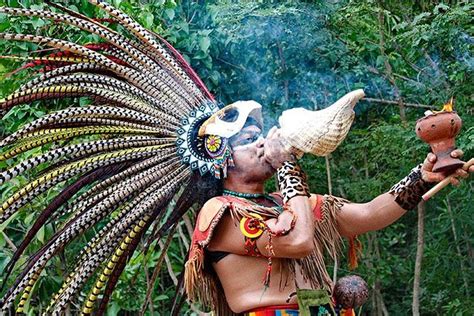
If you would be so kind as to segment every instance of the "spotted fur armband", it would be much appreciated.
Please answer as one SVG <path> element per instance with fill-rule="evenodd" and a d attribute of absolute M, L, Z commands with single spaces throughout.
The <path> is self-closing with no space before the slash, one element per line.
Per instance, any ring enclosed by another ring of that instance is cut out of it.
<path fill-rule="evenodd" d="M 424 181 L 422 178 L 421 168 L 421 164 L 411 170 L 410 174 L 403 179 L 395 185 L 390 189 L 389 193 L 396 196 L 395 202 L 400 205 L 403 209 L 408 210 L 414 209 L 422 199 L 422 195 L 428 191 L 432 186 L 432 184 Z"/>
<path fill-rule="evenodd" d="M 281 193 L 283 197 L 283 202 L 286 203 L 292 198 L 296 196 L 310 196 L 309 188 L 306 182 L 306 175 L 296 162 L 287 161 L 283 163 L 283 166 L 278 169 L 277 175 L 279 187 Z"/>

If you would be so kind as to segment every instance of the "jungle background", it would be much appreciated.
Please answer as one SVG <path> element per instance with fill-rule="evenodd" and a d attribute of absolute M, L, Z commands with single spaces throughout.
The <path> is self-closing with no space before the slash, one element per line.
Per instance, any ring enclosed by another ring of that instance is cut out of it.
<path fill-rule="evenodd" d="M 253 99 L 263 104 L 267 130 L 275 123 L 281 111 L 293 107 L 324 108 L 352 89 L 364 88 L 368 98 L 356 106 L 356 121 L 344 143 L 328 159 L 305 156 L 302 163 L 308 174 L 311 190 L 320 194 L 330 193 L 358 202 L 368 201 L 388 189 L 424 159 L 429 149 L 414 133 L 415 121 L 429 108 L 438 110 L 451 97 L 455 97 L 455 108 L 463 120 L 463 128 L 456 142 L 468 159 L 474 156 L 473 76 L 474 64 L 473 5 L 466 1 L 378 1 L 372 0 L 336 1 L 240 1 L 110 0 L 114 4 L 148 28 L 161 34 L 184 55 L 222 104 L 242 99 Z M 471 315 L 474 309 L 473 182 L 472 177 L 457 188 L 444 189 L 430 201 L 407 214 L 389 228 L 359 236 L 363 246 L 358 269 L 349 272 L 344 253 L 338 263 L 337 277 L 355 273 L 366 279 L 370 287 L 370 299 L 358 312 L 362 315 Z M 169 315 L 175 294 L 175 285 L 181 274 L 189 240 L 189 229 L 196 210 L 190 210 L 186 220 L 172 237 L 172 245 L 167 254 L 145 314 Z M 108 315 L 140 313 L 145 298 L 147 281 L 160 257 L 160 252 L 145 255 L 138 250 L 122 275 L 107 311 Z M 61 188 L 57 187 L 29 204 L 7 225 L 0 226 L 0 272 L 4 267 L 38 212 Z M 63 25 L 40 19 L 28 19 L 0 15 L 0 31 L 53 35 L 83 43 L 98 42 L 99 38 Z M 35 315 L 45 308 L 49 297 L 60 287 L 66 268 L 74 259 L 76 245 L 48 266 L 37 287 L 27 309 L 28 314 Z M 7 113 L 0 125 L 0 134 L 4 137 L 22 125 L 67 103 L 44 102 L 18 106 Z M 10 74 L 25 62 L 1 58 L 0 63 L 0 96 L 4 97 L 36 73 L 37 69 Z M 39 47 L 29 43 L 0 41 L 0 55 L 24 56 Z M 18 274 L 26 257 L 44 244 L 56 227 L 50 224 L 39 232 L 13 274 Z M 59 2 L 91 17 L 105 16 L 84 0 Z M 42 1 L 24 0 L 0 0 L 0 6 L 48 8 Z M 0 187 L 2 201 L 28 178 L 19 178 L 13 182 Z M 199 313 L 201 307 L 184 303 L 181 314 Z M 87 104 L 88 99 L 75 99 L 67 102 Z M 0 168 L 5 169 L 11 162 L 0 162 Z M 11 284 L 12 280 L 4 280 L 0 275 L 0 283 Z M 73 304 L 70 309 L 73 314 L 77 307 Z M 270 182 L 268 187 L 271 191 L 275 184 Z M 333 262 L 327 267 L 333 273 Z"/>

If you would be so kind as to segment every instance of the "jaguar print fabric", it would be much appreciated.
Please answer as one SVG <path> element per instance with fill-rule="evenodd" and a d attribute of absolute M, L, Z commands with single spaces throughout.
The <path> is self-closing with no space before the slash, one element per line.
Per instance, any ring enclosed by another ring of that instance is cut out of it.
<path fill-rule="evenodd" d="M 306 182 L 306 175 L 296 162 L 286 161 L 288 162 L 284 162 L 283 166 L 278 169 L 277 176 L 280 191 L 283 197 L 283 202 L 286 203 L 292 198 L 296 196 L 310 196 L 309 188 Z"/>
<path fill-rule="evenodd" d="M 414 209 L 422 199 L 422 195 L 428 191 L 433 185 L 433 184 L 426 182 L 422 179 L 421 168 L 421 164 L 416 167 L 412 169 L 409 175 L 396 184 L 390 189 L 389 193 L 396 196 L 396 201 L 403 209 L 408 210 Z"/>

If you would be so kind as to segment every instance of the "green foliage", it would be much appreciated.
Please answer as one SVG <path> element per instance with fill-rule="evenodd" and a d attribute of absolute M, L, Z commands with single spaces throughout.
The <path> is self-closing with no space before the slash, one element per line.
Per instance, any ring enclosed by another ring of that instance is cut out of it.
<path fill-rule="evenodd" d="M 394 100 L 399 93 L 405 102 L 433 105 L 437 108 L 451 96 L 456 97 L 456 108 L 465 123 L 457 144 L 469 159 L 474 153 L 474 122 L 472 102 L 473 70 L 472 4 L 465 2 L 440 4 L 430 1 L 310 1 L 262 2 L 208 1 L 204 2 L 167 0 L 151 1 L 115 0 L 111 2 L 146 27 L 162 35 L 184 55 L 218 99 L 226 104 L 241 99 L 254 99 L 264 104 L 267 128 L 273 125 L 283 109 L 299 106 L 314 109 L 325 107 L 350 90 L 364 88 L 369 97 Z M 366 202 L 388 189 L 424 159 L 428 146 L 417 139 L 414 131 L 415 119 L 422 115 L 421 109 L 407 109 L 408 122 L 402 124 L 397 106 L 362 102 L 356 108 L 356 123 L 343 144 L 330 158 L 332 193 L 359 202 Z M 472 202 L 473 182 L 469 179 L 456 189 L 445 189 L 427 204 L 426 219 L 425 253 L 423 258 L 421 308 L 422 314 L 467 315 L 474 307 L 471 297 L 474 283 Z M 378 286 L 391 315 L 410 314 L 414 263 L 416 250 L 416 212 L 410 212 L 397 223 L 382 231 L 361 236 L 365 249 L 357 273 L 362 275 L 372 287 Z M 142 263 L 150 275 L 160 255 L 158 250 L 147 255 L 137 252 L 122 275 L 107 314 L 138 313 L 145 296 L 147 279 Z M 71 27 L 42 20 L 0 15 L 0 31 L 58 36 L 83 43 L 101 40 Z M 6 225 L 0 226 L 0 271 L 4 268 L 12 254 L 7 238 L 18 245 L 37 214 L 60 188 L 56 187 L 28 205 Z M 30 304 L 30 314 L 37 314 L 62 282 L 65 266 L 70 265 L 88 235 L 64 254 L 64 259 L 51 262 Z M 21 105 L 11 110 L 0 123 L 0 134 L 4 136 L 47 112 L 65 106 L 64 101 Z M 163 265 L 152 297 L 154 313 L 168 316 L 175 293 L 173 281 Z M 1 97 L 11 93 L 36 72 L 32 69 L 8 75 L 22 65 L 22 61 L 0 59 Z M 302 162 L 314 192 L 325 194 L 329 190 L 324 159 L 306 156 Z M 181 239 L 176 236 L 168 254 L 171 268 L 177 276 L 181 273 L 186 251 Z M 34 44 L 1 41 L 0 46 L 3 55 L 27 56 L 28 52 L 40 48 Z M 106 17 L 85 0 L 63 1 L 71 9 L 93 17 Z M 49 225 L 35 237 L 26 255 L 40 248 L 57 227 Z M 0 0 L 0 6 L 45 8 L 43 1 L 25 0 Z M 0 196 L 3 200 L 28 179 L 19 178 L 1 187 Z M 28 256 L 23 256 L 13 274 L 18 274 Z M 362 311 L 375 312 L 376 307 L 369 301 Z M 71 99 L 67 103 L 87 104 L 88 100 Z M 393 82 L 388 79 L 387 64 L 391 67 Z M 342 262 L 339 275 L 349 273 Z M 275 182 L 268 182 L 267 189 L 273 190 Z M 3 170 L 13 162 L 8 161 L 0 166 Z M 111 26 L 121 33 L 123 28 Z"/>

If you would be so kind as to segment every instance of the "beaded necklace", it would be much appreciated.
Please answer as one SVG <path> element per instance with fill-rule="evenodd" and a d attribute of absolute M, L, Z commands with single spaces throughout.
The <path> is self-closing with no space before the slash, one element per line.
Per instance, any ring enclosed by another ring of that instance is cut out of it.
<path fill-rule="evenodd" d="M 226 189 L 223 190 L 223 195 L 239 197 L 244 198 L 260 198 L 268 196 L 266 195 L 268 194 L 260 193 L 246 193 L 234 191 Z"/>

